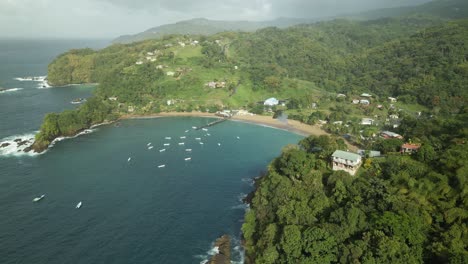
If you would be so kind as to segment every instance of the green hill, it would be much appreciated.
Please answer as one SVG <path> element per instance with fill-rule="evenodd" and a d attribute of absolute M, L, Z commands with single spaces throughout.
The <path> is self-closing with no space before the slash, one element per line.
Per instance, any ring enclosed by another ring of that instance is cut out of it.
<path fill-rule="evenodd" d="M 149 29 L 143 32 L 132 35 L 127 35 L 121 36 L 112 41 L 115 43 L 128 43 L 150 39 L 156 39 L 164 36 L 173 34 L 188 35 L 203 35 L 207 36 L 226 31 L 235 31 L 252 32 L 261 28 L 270 27 L 276 27 L 283 28 L 299 24 L 313 22 L 309 19 L 281 18 L 269 21 L 263 21 L 259 22 L 251 21 L 231 21 L 211 20 L 203 18 L 196 18 L 198 19 L 193 19 L 170 24 L 163 25 Z"/>
<path fill-rule="evenodd" d="M 408 7 L 389 8 L 374 10 L 352 15 L 349 17 L 360 19 L 375 19 L 383 17 L 393 17 L 413 15 L 417 14 L 421 14 L 428 15 L 445 19 L 457 19 L 466 18 L 468 15 L 468 2 L 464 0 L 436 0 L 421 5 Z"/>
<path fill-rule="evenodd" d="M 291 111 L 291 117 L 305 122 L 311 113 L 307 106 L 338 93 L 354 95 L 364 92 L 372 92 L 378 102 L 389 96 L 397 97 L 404 103 L 431 109 L 441 114 L 458 113 L 464 109 L 467 93 L 466 85 L 467 73 L 466 68 L 468 25 L 466 20 L 449 22 L 416 16 L 397 18 L 387 18 L 370 21 L 357 21 L 337 20 L 297 26 L 284 29 L 268 28 L 252 33 L 225 32 L 208 37 L 202 36 L 170 35 L 157 40 L 149 40 L 125 45 L 117 44 L 98 51 L 87 49 L 70 51 L 57 57 L 49 66 L 48 79 L 52 85 L 61 85 L 75 83 L 99 83 L 94 104 L 102 103 L 103 112 L 88 112 L 75 121 L 79 124 L 72 131 L 83 129 L 98 120 L 130 113 L 147 114 L 165 110 L 170 111 L 184 111 L 229 108 L 244 108 L 261 112 L 256 103 L 272 96 L 292 101 L 285 110 Z M 72 134 L 69 129 L 61 129 L 58 123 L 56 132 L 42 138 L 44 147 L 57 134 Z M 355 118 L 370 112 L 364 109 L 352 115 L 343 113 L 343 117 Z M 334 105 L 328 103 L 329 107 L 323 109 L 327 114 Z M 210 88 L 210 83 L 217 88 Z M 350 108 L 343 104 L 344 109 Z"/>

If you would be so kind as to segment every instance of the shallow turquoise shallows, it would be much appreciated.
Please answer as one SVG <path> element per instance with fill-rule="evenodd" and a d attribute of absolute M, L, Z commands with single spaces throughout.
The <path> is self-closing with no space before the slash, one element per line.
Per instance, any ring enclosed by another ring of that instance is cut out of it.
<path fill-rule="evenodd" d="M 296 142 L 302 137 L 285 131 L 240 122 L 228 121 L 210 128 L 206 131 L 192 129 L 210 122 L 209 118 L 177 117 L 165 118 L 124 120 L 118 127 L 112 124 L 99 127 L 89 134 L 58 142 L 45 154 L 33 156 L 9 154 L 0 156 L 0 263 L 114 263 L 202 263 L 214 253 L 213 242 L 224 233 L 233 237 L 233 261 L 242 262 L 242 254 L 239 241 L 241 224 L 246 207 L 241 203 L 241 197 L 253 190 L 252 179 L 260 174 L 285 145 Z M 93 88 L 80 86 L 44 89 L 38 89 L 36 83 L 16 81 L 15 77 L 45 75 L 48 60 L 40 59 L 33 68 L 28 61 L 34 58 L 34 52 L 27 53 L 29 46 L 24 44 L 28 58 L 12 55 L 0 40 L 0 60 L 10 59 L 13 69 L 4 64 L 0 66 L 0 84 L 5 88 L 24 88 L 0 94 L 0 142 L 5 138 L 13 139 L 19 135 L 32 133 L 38 129 L 44 114 L 48 112 L 75 108 L 70 102 L 73 98 L 90 96 Z M 54 42 L 37 43 L 36 50 L 54 53 Z M 44 198 L 36 203 L 32 201 L 43 194 Z M 82 208 L 75 208 L 81 200 Z"/>

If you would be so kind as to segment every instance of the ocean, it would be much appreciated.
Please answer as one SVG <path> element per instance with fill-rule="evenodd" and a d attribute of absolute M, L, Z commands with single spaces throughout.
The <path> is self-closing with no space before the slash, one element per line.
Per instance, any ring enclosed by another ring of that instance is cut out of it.
<path fill-rule="evenodd" d="M 103 41 L 41 40 L 0 40 L 0 61 L 8 63 L 0 63 L 0 87 L 10 89 L 0 94 L 0 143 L 9 142 L 13 144 L 0 150 L 0 263 L 203 263 L 217 251 L 212 245 L 220 235 L 231 235 L 233 262 L 243 263 L 243 253 L 240 244 L 240 230 L 246 208 L 241 199 L 253 189 L 253 179 L 263 172 L 270 161 L 279 154 L 285 145 L 296 143 L 302 136 L 276 129 L 233 121 L 228 121 L 209 128 L 208 131 L 192 129 L 211 122 L 210 118 L 180 117 L 123 120 L 118 126 L 112 124 L 94 128 L 91 133 L 58 142 L 43 155 L 21 155 L 16 152 L 14 138 L 34 137 L 45 113 L 78 107 L 69 102 L 75 98 L 85 98 L 92 95 L 94 86 L 78 86 L 43 88 L 40 81 L 25 81 L 17 78 L 44 76 L 47 71 L 47 64 L 57 55 L 68 49 L 84 47 L 100 48 L 107 44 Z M 31 201 L 43 194 L 44 198 L 38 202 Z M 81 208 L 76 208 L 77 202 L 82 202 Z"/>

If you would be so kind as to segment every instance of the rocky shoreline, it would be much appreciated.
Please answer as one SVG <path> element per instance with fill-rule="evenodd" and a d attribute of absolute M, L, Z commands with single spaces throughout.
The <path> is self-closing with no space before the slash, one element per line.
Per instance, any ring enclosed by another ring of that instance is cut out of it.
<path fill-rule="evenodd" d="M 231 245 L 230 238 L 228 235 L 224 235 L 222 236 L 216 240 L 214 246 L 218 249 L 218 253 L 212 257 L 211 258 L 207 263 L 210 264 L 230 264 L 231 262 Z"/>

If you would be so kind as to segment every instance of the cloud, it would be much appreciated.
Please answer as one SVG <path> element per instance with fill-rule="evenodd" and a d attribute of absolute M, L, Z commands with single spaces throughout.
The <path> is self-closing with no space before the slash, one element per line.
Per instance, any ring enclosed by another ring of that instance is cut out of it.
<path fill-rule="evenodd" d="M 73 37 L 94 37 L 111 38 L 124 34 L 133 34 L 161 24 L 173 23 L 182 20 L 201 17 L 220 20 L 266 20 L 278 17 L 296 17 L 309 18 L 324 17 L 378 8 L 417 4 L 429 1 L 427 0 L 284 0 L 173 0 L 23 0 L 0 0 L 0 36 Z"/>

